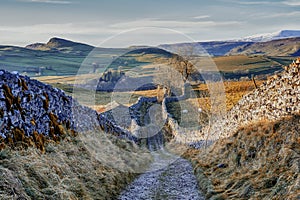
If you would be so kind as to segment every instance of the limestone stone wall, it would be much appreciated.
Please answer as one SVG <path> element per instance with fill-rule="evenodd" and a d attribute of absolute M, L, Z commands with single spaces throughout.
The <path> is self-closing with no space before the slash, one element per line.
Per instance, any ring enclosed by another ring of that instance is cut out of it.
<path fill-rule="evenodd" d="M 277 120 L 285 116 L 298 113 L 300 112 L 300 57 L 288 66 L 286 66 L 284 71 L 271 77 L 261 86 L 252 92 L 244 96 L 223 118 L 219 119 L 213 124 L 211 124 L 198 131 L 192 131 L 181 128 L 178 124 L 167 111 L 166 101 L 163 101 L 162 108 L 164 117 L 172 130 L 175 140 L 181 143 L 188 143 L 195 147 L 203 145 L 203 141 L 206 140 L 210 142 L 220 138 L 227 137 L 234 133 L 239 128 L 253 122 L 263 120 Z"/>
<path fill-rule="evenodd" d="M 277 120 L 283 117 L 300 112 L 300 58 L 298 58 L 289 65 L 284 67 L 284 71 L 268 78 L 266 82 L 254 91 L 246 95 L 227 113 L 226 117 L 213 125 L 210 134 L 216 139 L 220 137 L 227 137 L 236 131 L 239 127 L 244 126 L 252 122 L 262 120 Z"/>
<path fill-rule="evenodd" d="M 142 97 L 139 97 L 136 103 L 131 106 L 130 105 L 130 109 L 135 110 L 139 110 L 142 105 L 147 102 L 147 103 L 151 102 L 149 103 L 156 103 L 158 101 L 157 98 L 158 97 L 146 97 L 140 96 Z"/>
<path fill-rule="evenodd" d="M 197 142 L 200 140 L 204 140 L 206 139 L 204 134 L 201 131 L 197 130 L 191 130 L 187 128 L 180 127 L 178 123 L 172 116 L 168 111 L 166 106 L 167 102 L 168 102 L 166 98 L 165 98 L 162 103 L 162 114 L 164 119 L 171 130 L 173 136 L 175 141 L 179 143 L 186 144 L 192 144 Z"/>
<path fill-rule="evenodd" d="M 181 101 L 189 98 L 190 96 L 190 84 L 186 83 L 185 83 L 183 88 L 182 91 L 182 95 L 181 95 L 177 97 L 167 97 L 163 99 L 162 104 L 162 113 L 163 119 L 164 119 L 171 130 L 174 137 L 174 140 L 177 142 L 186 144 L 187 143 L 191 143 L 198 140 L 199 136 L 199 131 L 193 130 L 188 130 L 190 129 L 180 127 L 178 123 L 168 111 L 167 106 L 167 104 L 172 102 Z"/>
<path fill-rule="evenodd" d="M 146 141 L 149 134 L 148 134 L 146 129 L 141 126 L 142 123 L 140 117 L 141 117 L 139 112 L 144 103 L 157 103 L 158 101 L 157 97 L 139 97 L 136 103 L 131 106 L 130 107 L 129 109 L 133 112 L 132 115 L 130 132 L 131 132 L 133 136 L 137 137 L 142 143 L 144 139 Z"/>
<path fill-rule="evenodd" d="M 20 143 L 31 144 L 31 145 L 38 144 L 39 148 L 43 149 L 43 144 L 48 137 L 58 142 L 60 137 L 67 133 L 83 132 L 101 127 L 118 136 L 130 139 L 134 139 L 128 131 L 111 123 L 100 115 L 95 111 L 85 106 L 80 105 L 76 100 L 66 94 L 61 90 L 40 82 L 18 74 L 0 70 L 0 144 L 4 142 L 12 144 Z"/>

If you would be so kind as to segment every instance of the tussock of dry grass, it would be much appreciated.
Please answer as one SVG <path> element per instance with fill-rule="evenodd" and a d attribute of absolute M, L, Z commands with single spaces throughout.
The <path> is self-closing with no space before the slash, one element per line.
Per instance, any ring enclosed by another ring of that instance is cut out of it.
<path fill-rule="evenodd" d="M 17 150 L 12 150 L 8 148 L 0 151 L 0 199 L 16 199 L 19 197 L 24 197 L 28 199 L 108 199 L 115 199 L 123 188 L 127 186 L 138 174 L 134 173 L 136 167 L 142 168 L 147 166 L 151 159 L 150 155 L 146 151 L 142 154 L 139 154 L 140 150 L 134 144 L 100 133 L 95 133 L 99 136 L 96 138 L 98 151 L 97 155 L 86 143 L 85 137 L 68 137 L 59 144 L 49 143 L 46 146 L 46 153 L 42 154 L 38 149 L 32 148 Z M 101 162 L 102 160 L 97 158 L 109 159 L 110 164 Z M 120 154 L 120 151 L 129 153 Z M 106 150 L 111 145 L 110 151 Z M 123 167 L 121 170 L 117 167 Z M 95 134 L 93 133 L 84 133 L 87 134 Z"/>
<path fill-rule="evenodd" d="M 190 150 L 185 156 L 191 159 L 195 169 L 196 174 L 198 178 L 207 179 L 202 186 L 208 197 L 212 196 L 221 199 L 300 199 L 300 187 L 300 132 L 299 128 L 300 122 L 300 114 L 275 122 L 262 121 L 243 128 L 236 132 L 232 137 L 221 140 L 208 149 L 196 150 Z M 219 163 L 224 165 L 222 167 L 218 167 Z M 210 185 L 214 189 L 208 189 Z"/>

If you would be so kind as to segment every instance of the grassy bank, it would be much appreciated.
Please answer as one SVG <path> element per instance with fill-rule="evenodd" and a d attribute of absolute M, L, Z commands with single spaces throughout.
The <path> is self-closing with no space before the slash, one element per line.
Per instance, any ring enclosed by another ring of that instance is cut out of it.
<path fill-rule="evenodd" d="M 16 199 L 19 197 L 23 197 L 27 199 L 107 199 L 115 199 L 119 194 L 138 174 L 136 169 L 146 168 L 151 160 L 151 156 L 146 151 L 142 150 L 133 144 L 113 137 L 100 132 L 98 133 L 90 133 L 80 134 L 76 137 L 67 137 L 59 144 L 49 142 L 46 146 L 46 153 L 42 154 L 39 150 L 34 148 L 22 149 L 14 149 L 6 148 L 0 152 L 0 199 Z M 91 144 L 88 138 L 92 136 L 96 144 Z M 97 148 L 97 151 L 90 146 Z"/>
<path fill-rule="evenodd" d="M 296 115 L 274 122 L 262 121 L 240 129 L 231 137 L 217 141 L 215 144 L 207 149 L 195 150 L 190 150 L 183 155 L 192 162 L 194 169 L 200 185 L 207 198 L 212 199 L 300 199 L 299 175 L 300 167 L 299 163 L 300 153 L 300 134 L 298 129 L 300 122 L 300 116 Z"/>

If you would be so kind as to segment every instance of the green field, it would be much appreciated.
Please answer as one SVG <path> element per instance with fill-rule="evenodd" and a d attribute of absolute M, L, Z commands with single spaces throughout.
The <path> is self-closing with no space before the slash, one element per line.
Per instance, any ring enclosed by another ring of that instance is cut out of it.
<path fill-rule="evenodd" d="M 117 49 L 95 50 L 92 55 L 88 55 L 88 52 L 83 52 L 76 54 L 71 54 L 59 52 L 44 51 L 32 50 L 24 48 L 14 47 L 10 47 L 0 46 L 0 65 L 1 69 L 5 69 L 9 71 L 17 71 L 23 74 L 26 70 L 26 68 L 30 68 L 32 70 L 28 70 L 27 75 L 32 76 L 37 76 L 35 72 L 29 72 L 40 67 L 44 67 L 42 75 L 47 76 L 52 76 L 57 75 L 61 76 L 70 75 L 76 75 L 80 67 L 83 73 L 89 73 L 93 70 L 92 61 L 97 60 L 99 64 L 105 66 L 109 64 L 112 60 L 112 56 L 117 56 L 121 54 L 123 50 Z M 85 62 L 84 62 L 86 58 L 90 58 Z M 83 62 L 85 64 L 82 66 Z"/>

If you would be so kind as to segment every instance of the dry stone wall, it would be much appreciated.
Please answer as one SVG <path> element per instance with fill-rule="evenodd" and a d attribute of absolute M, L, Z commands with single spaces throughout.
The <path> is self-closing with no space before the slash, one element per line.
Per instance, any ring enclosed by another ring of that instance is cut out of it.
<path fill-rule="evenodd" d="M 168 111 L 167 108 L 168 99 L 166 98 L 165 98 L 162 103 L 162 114 L 163 118 L 170 129 L 174 138 L 175 142 L 192 145 L 195 143 L 199 143 L 199 140 L 203 141 L 204 140 L 205 140 L 204 136 L 201 131 L 197 130 L 189 130 L 191 129 L 181 127 L 178 123 L 172 116 Z"/>
<path fill-rule="evenodd" d="M 107 119 L 100 115 L 95 111 L 87 107 L 81 105 L 71 97 L 67 95 L 61 90 L 40 82 L 18 74 L 0 70 L 0 149 L 6 144 L 14 145 L 18 143 L 23 143 L 27 145 L 36 146 L 42 150 L 44 149 L 44 143 L 47 137 L 57 142 L 65 133 L 71 133 L 82 132 L 96 129 L 101 127 L 118 136 L 130 139 L 133 139 L 128 131 L 124 130 L 112 123 Z"/>
<path fill-rule="evenodd" d="M 129 111 L 130 109 L 132 119 L 140 126 L 144 123 L 141 122 L 141 116 L 142 118 L 140 111 L 143 106 L 145 106 L 145 104 L 157 103 L 158 101 L 157 97 L 144 97 L 142 96 L 138 98 L 137 102 L 129 107 Z"/>
<path fill-rule="evenodd" d="M 298 113 L 300 112 L 300 58 L 298 58 L 289 65 L 284 67 L 284 71 L 271 77 L 261 86 L 252 92 L 244 96 L 228 113 L 225 118 L 216 123 L 211 127 L 210 134 L 211 138 L 216 139 L 220 137 L 228 137 L 241 126 L 244 126 L 252 122 L 262 120 L 277 120 L 285 116 Z"/>
<path fill-rule="evenodd" d="M 284 71 L 271 77 L 261 86 L 252 92 L 244 96 L 223 118 L 216 120 L 215 123 L 205 127 L 201 130 L 193 131 L 180 127 L 168 112 L 166 106 L 166 101 L 163 101 L 162 107 L 163 115 L 172 131 L 176 141 L 182 143 L 189 144 L 194 147 L 198 148 L 203 146 L 203 142 L 211 144 L 211 142 L 220 138 L 228 137 L 235 132 L 238 128 L 257 121 L 264 120 L 273 121 L 292 114 L 296 114 L 300 112 L 300 58 L 298 58 L 289 65 L 284 67 Z"/>

